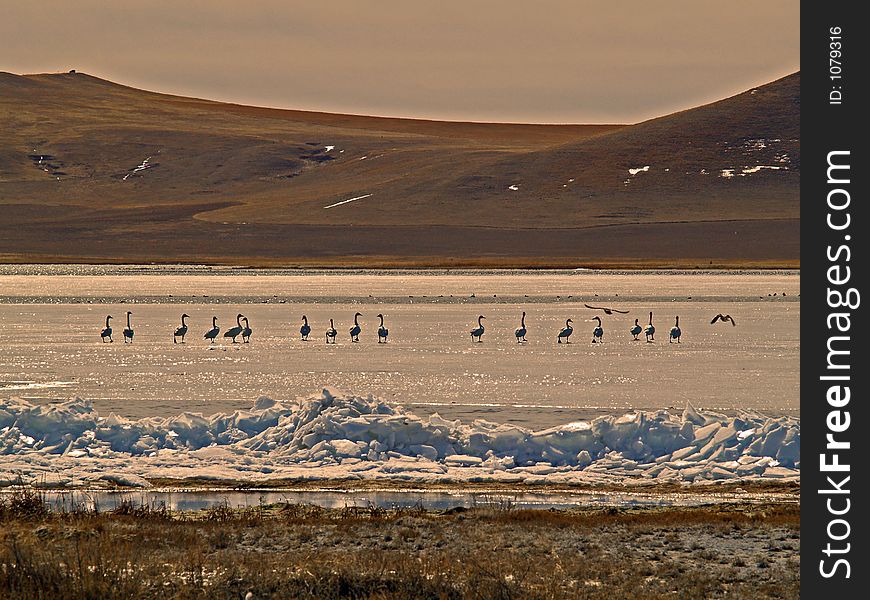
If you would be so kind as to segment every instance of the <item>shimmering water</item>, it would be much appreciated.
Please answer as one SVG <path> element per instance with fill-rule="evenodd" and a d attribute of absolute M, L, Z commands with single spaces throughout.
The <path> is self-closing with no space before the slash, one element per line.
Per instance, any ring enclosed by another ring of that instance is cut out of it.
<path fill-rule="evenodd" d="M 798 502 L 794 494 L 776 493 L 752 493 L 744 491 L 681 493 L 643 492 L 593 492 L 547 491 L 541 492 L 493 490 L 470 491 L 390 490 L 349 491 L 326 489 L 305 491 L 272 489 L 248 491 L 224 490 L 153 490 L 138 492 L 125 491 L 121 492 L 100 490 L 50 491 L 42 492 L 45 500 L 54 511 L 90 510 L 111 511 L 123 503 L 154 508 L 165 508 L 175 511 L 196 511 L 221 506 L 245 508 L 284 503 L 306 504 L 335 509 L 350 507 L 368 508 L 373 507 L 392 509 L 421 507 L 427 510 L 444 510 L 460 507 L 468 508 L 563 509 L 586 507 L 694 506 L 738 502 L 745 503 Z"/>

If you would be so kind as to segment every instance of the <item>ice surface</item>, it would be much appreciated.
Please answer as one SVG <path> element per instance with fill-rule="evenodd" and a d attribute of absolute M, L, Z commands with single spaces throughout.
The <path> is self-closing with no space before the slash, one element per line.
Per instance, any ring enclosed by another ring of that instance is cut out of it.
<path fill-rule="evenodd" d="M 700 413 L 689 407 L 682 413 L 637 411 L 620 416 L 610 415 L 535 431 L 514 425 L 477 420 L 471 423 L 445 420 L 436 414 L 424 419 L 394 402 L 324 389 L 321 394 L 284 403 L 261 397 L 251 409 L 205 416 L 188 412 L 169 418 L 128 419 L 112 414 L 101 416 L 87 400 L 76 399 L 51 405 L 39 405 L 18 399 L 0 401 L 0 472 L 18 474 L 26 481 L 37 481 L 49 473 L 63 472 L 71 483 L 104 480 L 127 486 L 145 486 L 147 477 L 266 480 L 271 477 L 340 478 L 394 478 L 417 481 L 509 476 L 520 482 L 544 476 L 560 481 L 671 479 L 688 482 L 772 477 L 799 480 L 800 421 L 792 417 L 771 418 L 750 412 L 731 417 L 715 413 Z"/>
<path fill-rule="evenodd" d="M 0 348 L 0 399 L 20 397 L 40 404 L 87 397 L 102 416 L 114 412 L 127 418 L 172 417 L 186 411 L 208 414 L 248 410 L 258 397 L 291 398 L 316 392 L 323 383 L 396 401 L 425 417 L 436 411 L 448 419 L 503 421 L 535 430 L 609 414 L 666 409 L 679 414 L 689 401 L 704 414 L 711 411 L 734 415 L 741 410 L 757 410 L 772 416 L 799 413 L 800 278 L 797 272 L 513 272 L 318 272 L 146 266 L 99 267 L 32 265 L 0 268 Z M 678 313 L 683 327 L 683 344 L 633 342 L 627 331 L 637 316 L 644 320 L 654 310 L 657 325 L 669 327 Z M 201 338 L 215 314 L 225 329 L 241 311 L 257 329 L 252 344 L 208 343 Z M 99 334 L 107 314 L 118 315 L 134 311 L 136 344 L 101 344 Z M 632 311 L 627 315 L 603 315 L 605 331 L 612 333 L 607 344 L 590 344 L 592 325 L 580 321 L 592 314 L 582 303 L 598 302 Z M 555 336 L 570 316 L 577 325 L 577 344 L 557 345 Z M 185 345 L 171 343 L 181 312 L 189 313 L 191 332 Z M 484 344 L 471 343 L 466 332 L 480 314 L 487 315 Z M 351 344 L 345 335 L 356 311 L 363 313 L 361 344 Z M 377 313 L 386 314 L 391 343 L 376 345 Z M 522 311 L 527 311 L 528 343 L 517 345 L 514 333 Z M 341 334 L 336 345 L 325 346 L 322 335 L 332 317 Z M 313 328 L 312 342 L 300 341 L 298 321 L 306 314 Z M 736 316 L 738 327 L 709 324 L 718 311 Z"/>

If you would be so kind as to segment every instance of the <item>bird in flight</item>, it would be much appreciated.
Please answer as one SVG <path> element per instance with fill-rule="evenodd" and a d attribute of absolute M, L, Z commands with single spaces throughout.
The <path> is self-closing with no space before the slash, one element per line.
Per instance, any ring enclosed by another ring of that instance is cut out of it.
<path fill-rule="evenodd" d="M 726 322 L 730 321 L 733 327 L 737 325 L 733 318 L 729 315 L 724 315 L 720 313 L 715 316 L 711 321 L 711 324 L 715 324 L 718 321 Z"/>
<path fill-rule="evenodd" d="M 593 306 L 586 304 L 584 304 L 585 307 L 590 309 L 597 310 L 602 310 L 605 314 L 610 315 L 614 313 L 627 314 L 630 312 L 607 307 L 601 307 Z"/>

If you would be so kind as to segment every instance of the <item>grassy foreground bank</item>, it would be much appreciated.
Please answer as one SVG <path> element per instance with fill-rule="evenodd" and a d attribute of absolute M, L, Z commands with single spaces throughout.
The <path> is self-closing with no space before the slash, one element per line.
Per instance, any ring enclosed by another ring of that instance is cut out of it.
<path fill-rule="evenodd" d="M 362 599 L 659 598 L 798 598 L 800 514 L 797 504 L 736 504 L 690 508 L 519 510 L 507 504 L 498 508 L 428 511 L 421 507 L 397 510 L 348 508 L 329 510 L 308 505 L 282 504 L 235 510 L 223 507 L 188 514 L 124 503 L 112 512 L 76 511 L 50 514 L 38 493 L 23 491 L 0 499 L 0 594 L 5 598 L 358 598 Z"/>

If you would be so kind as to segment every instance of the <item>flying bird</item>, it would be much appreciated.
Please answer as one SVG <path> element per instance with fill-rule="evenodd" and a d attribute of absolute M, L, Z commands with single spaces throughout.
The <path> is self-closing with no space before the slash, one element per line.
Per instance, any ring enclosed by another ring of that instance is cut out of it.
<path fill-rule="evenodd" d="M 718 321 L 727 322 L 731 322 L 732 326 L 736 326 L 735 320 L 729 315 L 724 315 L 720 313 L 713 318 L 710 323 L 714 324 Z"/>
<path fill-rule="evenodd" d="M 585 307 L 590 309 L 597 310 L 601 310 L 607 315 L 611 315 L 614 313 L 627 314 L 630 312 L 626 310 L 624 311 L 613 308 L 607 307 L 601 307 L 593 306 L 586 304 L 584 304 Z"/>

